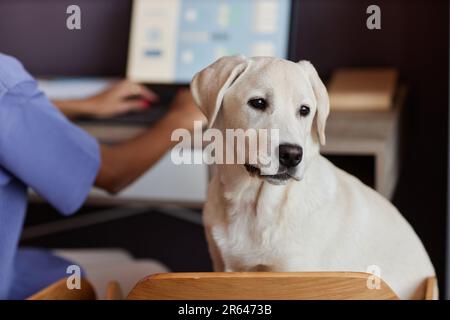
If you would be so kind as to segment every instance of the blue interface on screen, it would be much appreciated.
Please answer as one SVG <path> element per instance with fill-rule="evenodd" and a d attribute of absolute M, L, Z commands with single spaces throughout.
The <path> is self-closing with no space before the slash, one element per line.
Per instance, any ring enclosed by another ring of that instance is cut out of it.
<path fill-rule="evenodd" d="M 132 20 L 132 29 L 128 70 L 129 76 L 137 80 L 151 82 L 163 82 L 186 83 L 190 81 L 194 74 L 222 56 L 237 54 L 243 54 L 247 56 L 273 56 L 287 58 L 291 0 L 224 0 L 220 1 L 200 0 L 167 0 L 163 1 L 141 0 L 135 0 Z"/>

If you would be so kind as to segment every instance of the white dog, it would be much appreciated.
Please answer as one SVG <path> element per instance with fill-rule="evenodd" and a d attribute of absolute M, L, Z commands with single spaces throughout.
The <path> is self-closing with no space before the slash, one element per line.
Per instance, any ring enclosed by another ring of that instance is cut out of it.
<path fill-rule="evenodd" d="M 325 125 L 329 110 L 328 94 L 314 67 L 307 60 L 296 63 L 274 58 L 233 56 L 222 58 L 197 74 L 190 85 L 197 104 L 208 118 L 209 126 L 219 129 L 279 129 L 279 144 L 271 159 L 277 162 L 278 171 L 270 175 L 263 175 L 261 166 L 251 164 L 235 164 L 215 165 L 208 192 L 208 199 L 204 209 L 204 220 L 209 248 L 215 271 L 272 271 L 283 272 L 306 271 L 352 271 L 367 272 L 369 266 L 378 266 L 381 276 L 401 298 L 419 298 L 423 293 L 425 278 L 435 274 L 432 264 L 420 240 L 411 227 L 391 203 L 354 177 L 339 169 L 319 154 L 319 143 L 325 144 Z"/>

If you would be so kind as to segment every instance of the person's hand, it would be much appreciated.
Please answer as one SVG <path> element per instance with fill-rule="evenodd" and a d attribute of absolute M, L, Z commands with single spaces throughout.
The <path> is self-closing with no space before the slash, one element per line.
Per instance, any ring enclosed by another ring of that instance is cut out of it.
<path fill-rule="evenodd" d="M 196 105 L 192 96 L 189 89 L 182 89 L 177 92 L 175 97 L 171 103 L 169 112 L 166 116 L 166 120 L 170 121 L 172 126 L 179 128 L 184 128 L 191 131 L 194 129 L 194 121 L 201 121 L 203 125 L 206 124 L 206 118 Z"/>
<path fill-rule="evenodd" d="M 98 94 L 83 100 L 85 106 L 84 110 L 91 115 L 101 117 L 107 117 L 134 111 L 142 110 L 150 107 L 151 103 L 157 101 L 157 95 L 150 90 L 141 85 L 128 80 L 123 80 Z"/>

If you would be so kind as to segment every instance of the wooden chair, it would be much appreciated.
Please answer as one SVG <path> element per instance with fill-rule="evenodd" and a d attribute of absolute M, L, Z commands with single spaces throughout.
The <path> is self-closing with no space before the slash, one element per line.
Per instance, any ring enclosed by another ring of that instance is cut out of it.
<path fill-rule="evenodd" d="M 96 296 L 95 292 L 92 286 L 86 279 L 82 278 L 81 281 L 81 289 L 74 289 L 70 290 L 67 286 L 67 278 L 64 278 L 43 289 L 37 293 L 26 299 L 29 300 L 95 300 Z"/>
<path fill-rule="evenodd" d="M 247 273 L 167 273 L 151 275 L 138 282 L 125 299 L 140 300 L 305 300 L 309 299 L 336 300 L 386 300 L 384 299 L 395 300 L 399 298 L 383 280 L 376 278 L 379 282 L 379 289 L 368 289 L 367 280 L 374 275 L 368 273 L 350 272 L 306 272 L 288 273 L 251 272 Z M 66 284 L 66 279 L 62 279 L 27 299 L 34 300 L 91 300 L 96 298 L 95 292 L 90 284 L 86 279 L 82 279 L 80 290 L 68 290 Z M 113 281 L 108 284 L 106 296 L 107 300 L 120 300 L 124 298 L 118 283 Z M 432 300 L 436 282 L 436 278 L 432 277 L 425 280 L 422 286 L 423 299 Z"/>
<path fill-rule="evenodd" d="M 137 300 L 141 299 L 152 300 L 300 300 L 315 299 L 338 300 L 395 300 L 399 298 L 385 282 L 378 278 L 380 287 L 376 289 L 369 289 L 367 283 L 369 277 L 375 277 L 369 273 L 351 272 L 307 272 L 287 273 L 252 272 L 248 273 L 169 273 L 152 275 L 140 281 L 128 295 L 127 299 Z M 423 299 L 432 300 L 436 281 L 434 277 L 424 280 L 423 291 Z M 107 298 L 114 299 L 123 296 L 117 283 L 111 283 L 108 289 Z"/>

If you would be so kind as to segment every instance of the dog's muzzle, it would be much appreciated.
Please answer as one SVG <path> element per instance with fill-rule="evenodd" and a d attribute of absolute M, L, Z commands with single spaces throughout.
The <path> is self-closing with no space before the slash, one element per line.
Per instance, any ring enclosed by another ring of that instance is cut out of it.
<path fill-rule="evenodd" d="M 297 181 L 301 179 L 296 175 L 297 167 L 302 160 L 303 154 L 303 149 L 299 145 L 289 144 L 280 144 L 278 148 L 279 167 L 277 173 L 272 175 L 266 175 L 262 174 L 261 169 L 253 165 L 245 164 L 245 168 L 250 175 L 258 177 L 276 185 L 285 184 L 288 180 L 293 179 Z"/>
<path fill-rule="evenodd" d="M 288 180 L 293 179 L 298 181 L 300 180 L 295 174 L 295 168 L 291 169 L 283 168 L 284 169 L 279 168 L 283 171 L 278 170 L 280 171 L 279 172 L 273 175 L 265 175 L 261 174 L 261 170 L 258 168 L 249 164 L 244 165 L 248 173 L 252 176 L 260 178 L 265 180 L 269 182 L 270 183 L 277 185 L 285 184 Z"/>

